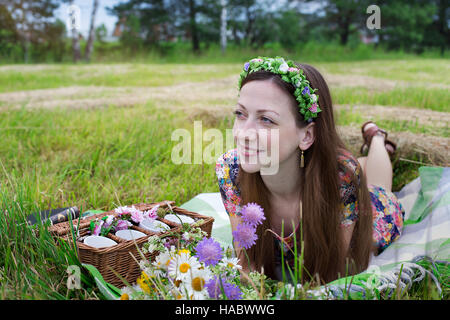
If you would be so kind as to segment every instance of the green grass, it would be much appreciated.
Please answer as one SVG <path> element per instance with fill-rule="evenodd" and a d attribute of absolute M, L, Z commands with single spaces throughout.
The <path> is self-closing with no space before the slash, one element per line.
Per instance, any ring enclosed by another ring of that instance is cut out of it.
<path fill-rule="evenodd" d="M 450 138 L 450 128 L 443 126 L 440 127 L 436 126 L 419 124 L 417 118 L 415 121 L 398 119 L 384 119 L 381 117 L 377 117 L 372 120 L 380 127 L 388 131 L 399 132 L 408 132 L 418 134 L 423 134 L 436 136 Z M 337 125 L 344 126 L 359 126 L 366 121 L 366 119 L 361 112 L 343 108 L 335 111 L 335 120 Z M 406 107 L 404 112 L 407 112 Z"/>
<path fill-rule="evenodd" d="M 335 88 L 331 90 L 336 104 L 363 104 L 374 105 L 397 106 L 402 106 L 448 112 L 450 111 L 450 91 L 446 89 L 415 87 L 396 88 L 386 91 L 374 91 L 364 87 L 355 87 L 351 88 Z"/>
<path fill-rule="evenodd" d="M 134 86 L 151 87 L 169 85 L 185 82 L 188 77 L 189 81 L 196 82 L 222 78 L 239 73 L 239 66 L 235 64 L 223 64 L 218 68 L 213 65 L 164 64 L 130 64 L 114 64 L 104 65 L 100 64 L 92 65 L 87 64 L 75 65 L 69 65 L 65 64 L 57 65 L 36 65 L 32 66 L 18 65 L 14 68 L 0 71 L 0 92 L 8 92 L 20 90 L 28 90 L 54 88 L 72 86 L 109 86 L 113 87 L 126 86 Z"/>
<path fill-rule="evenodd" d="M 325 72 L 336 74 L 346 74 L 368 76 L 383 79 L 409 81 L 417 85 L 426 87 L 428 83 L 450 85 L 450 80 L 447 75 L 450 71 L 450 65 L 447 59 L 423 59 L 411 58 L 409 59 L 396 59 L 374 60 L 339 62 L 321 63 L 320 66 Z"/>
<path fill-rule="evenodd" d="M 203 176 L 198 177 L 200 165 L 174 165 L 171 161 L 171 149 L 179 141 L 170 141 L 172 131 L 186 126 L 186 122 L 175 113 L 160 110 L 150 105 L 141 105 L 133 108 L 111 108 L 83 111 L 71 110 L 13 111 L 2 113 L 0 128 L 23 127 L 19 130 L 0 130 L 1 140 L 10 142 L 0 146 L 1 159 L 9 175 L 15 180 L 22 180 L 30 186 L 31 201 L 36 201 L 41 208 L 46 208 L 70 205 L 82 205 L 86 208 L 94 208 L 105 209 L 121 202 L 157 201 L 169 198 L 181 203 L 188 200 L 201 190 L 215 190 L 216 186 L 213 167 L 204 164 Z M 195 177 L 190 184 L 185 183 Z"/>
<path fill-rule="evenodd" d="M 73 86 L 143 87 L 152 87 L 172 85 L 184 82 L 187 78 L 192 82 L 199 82 L 217 79 L 240 74 L 241 64 L 160 64 L 128 63 L 126 64 L 84 64 L 78 65 L 62 64 L 8 67 L 0 73 L 0 93 L 21 90 L 46 89 Z M 446 112 L 450 111 L 450 91 L 445 87 L 427 87 L 427 83 L 448 85 L 448 77 L 444 77 L 442 70 L 450 69 L 450 64 L 446 60 L 415 59 L 403 64 L 403 59 L 398 63 L 406 68 L 398 67 L 394 61 L 388 60 L 362 62 L 318 63 L 314 65 L 323 72 L 335 74 L 369 75 L 376 78 L 392 80 L 408 81 L 409 86 L 397 86 L 393 88 L 381 91 L 365 87 L 331 87 L 334 103 L 341 104 L 361 104 L 411 107 Z"/>

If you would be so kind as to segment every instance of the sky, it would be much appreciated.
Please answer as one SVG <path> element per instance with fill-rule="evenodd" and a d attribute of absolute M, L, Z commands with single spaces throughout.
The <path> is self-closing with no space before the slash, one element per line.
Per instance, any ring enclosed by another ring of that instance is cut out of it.
<path fill-rule="evenodd" d="M 117 16 L 112 16 L 107 14 L 106 7 L 112 7 L 117 4 L 125 0 L 99 0 L 99 8 L 98 6 L 95 22 L 95 28 L 105 23 L 108 33 L 110 37 L 114 29 L 115 24 L 117 21 Z M 80 8 L 80 33 L 87 39 L 90 23 L 90 17 L 92 9 L 93 4 L 93 0 L 74 0 L 74 4 Z M 59 8 L 55 12 L 55 16 L 65 23 L 68 17 L 68 12 L 69 4 L 61 4 Z"/>

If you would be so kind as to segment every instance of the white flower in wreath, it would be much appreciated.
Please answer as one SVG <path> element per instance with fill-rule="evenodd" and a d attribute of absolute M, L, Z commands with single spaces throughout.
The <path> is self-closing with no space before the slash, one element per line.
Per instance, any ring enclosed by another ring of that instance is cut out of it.
<path fill-rule="evenodd" d="M 280 65 L 279 70 L 281 72 L 285 73 L 287 72 L 289 68 L 288 64 L 284 62 L 284 63 Z"/>
<path fill-rule="evenodd" d="M 312 102 L 316 102 L 317 100 L 317 96 L 314 94 L 311 95 Z"/>

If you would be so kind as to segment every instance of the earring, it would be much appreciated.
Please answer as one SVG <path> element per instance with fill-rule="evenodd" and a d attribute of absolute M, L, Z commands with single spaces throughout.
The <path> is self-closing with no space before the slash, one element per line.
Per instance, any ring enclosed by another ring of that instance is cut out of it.
<path fill-rule="evenodd" d="M 304 152 L 305 151 L 301 150 L 301 160 L 300 167 L 303 168 L 304 166 Z"/>

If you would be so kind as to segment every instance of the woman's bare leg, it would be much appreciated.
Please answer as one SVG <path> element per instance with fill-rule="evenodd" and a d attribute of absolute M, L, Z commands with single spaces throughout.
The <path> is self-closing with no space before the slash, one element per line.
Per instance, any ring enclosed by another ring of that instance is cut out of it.
<path fill-rule="evenodd" d="M 367 183 L 370 184 L 380 186 L 384 188 L 388 191 L 392 191 L 392 181 L 393 173 L 392 164 L 387 151 L 385 147 L 391 148 L 390 145 L 385 146 L 384 141 L 384 135 L 380 134 L 376 134 L 372 139 L 367 157 L 358 158 L 361 164 L 361 166 L 366 175 Z M 370 123 L 365 126 L 365 131 L 375 124 Z"/>
<path fill-rule="evenodd" d="M 365 157 L 358 157 L 357 159 L 361 166 L 362 171 L 365 173 L 366 171 L 366 167 L 365 169 L 367 158 L 367 156 L 363 156 Z"/>

